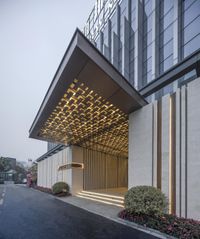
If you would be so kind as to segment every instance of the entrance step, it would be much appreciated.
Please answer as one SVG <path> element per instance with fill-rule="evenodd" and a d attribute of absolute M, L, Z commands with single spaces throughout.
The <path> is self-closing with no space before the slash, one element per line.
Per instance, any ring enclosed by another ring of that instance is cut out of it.
<path fill-rule="evenodd" d="M 82 198 L 87 199 L 98 202 L 104 203 L 110 205 L 112 205 L 120 207 L 124 207 L 124 197 L 122 196 L 118 196 L 104 193 L 100 193 L 89 191 L 82 191 L 78 193 L 77 192 L 76 196 Z"/>

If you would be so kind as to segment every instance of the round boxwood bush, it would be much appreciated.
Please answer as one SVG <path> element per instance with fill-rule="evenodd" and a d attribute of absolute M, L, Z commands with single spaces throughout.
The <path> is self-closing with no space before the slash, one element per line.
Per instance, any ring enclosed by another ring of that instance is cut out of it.
<path fill-rule="evenodd" d="M 58 182 L 56 183 L 52 186 L 52 190 L 53 194 L 57 195 L 60 194 L 67 194 L 65 195 L 69 194 L 69 185 L 67 183 L 63 182 Z"/>
<path fill-rule="evenodd" d="M 130 189 L 129 189 L 125 196 L 124 205 L 125 203 L 125 209 L 133 213 L 141 214 L 156 215 L 160 215 L 166 212 L 168 203 L 167 204 L 167 199 L 165 195 L 158 189 L 154 187 L 148 186 L 137 186 Z"/>

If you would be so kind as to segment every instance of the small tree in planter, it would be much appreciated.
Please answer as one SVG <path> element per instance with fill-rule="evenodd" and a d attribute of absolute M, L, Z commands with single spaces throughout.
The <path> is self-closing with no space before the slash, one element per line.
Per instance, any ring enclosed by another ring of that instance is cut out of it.
<path fill-rule="evenodd" d="M 52 187 L 52 191 L 54 195 L 59 196 L 65 196 L 70 195 L 69 190 L 69 185 L 67 183 L 63 182 L 59 182 L 55 183 Z"/>

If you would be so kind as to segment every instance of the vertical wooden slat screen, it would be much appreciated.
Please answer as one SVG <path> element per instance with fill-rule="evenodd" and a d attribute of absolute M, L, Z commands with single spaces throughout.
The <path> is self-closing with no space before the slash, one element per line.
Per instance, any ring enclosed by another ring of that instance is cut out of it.
<path fill-rule="evenodd" d="M 83 175 L 84 181 L 84 190 L 97 189 L 111 188 L 122 187 L 127 187 L 128 177 L 128 161 L 126 158 L 112 155 L 101 152 L 96 151 L 87 149 L 84 149 L 84 177 Z"/>

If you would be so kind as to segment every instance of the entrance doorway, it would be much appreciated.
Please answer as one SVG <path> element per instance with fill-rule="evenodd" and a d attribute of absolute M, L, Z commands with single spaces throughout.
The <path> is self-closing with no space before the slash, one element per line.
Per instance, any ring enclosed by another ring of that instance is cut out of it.
<path fill-rule="evenodd" d="M 89 149 L 84 149 L 83 152 L 84 169 L 83 176 L 83 189 L 86 190 L 98 190 L 102 189 L 103 191 L 111 189 L 114 191 L 114 189 L 121 188 L 126 189 L 128 185 L 128 161 L 127 157 L 114 155 Z"/>

